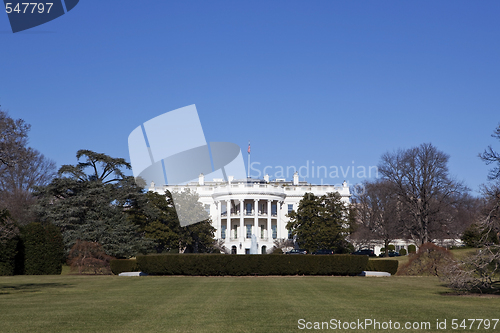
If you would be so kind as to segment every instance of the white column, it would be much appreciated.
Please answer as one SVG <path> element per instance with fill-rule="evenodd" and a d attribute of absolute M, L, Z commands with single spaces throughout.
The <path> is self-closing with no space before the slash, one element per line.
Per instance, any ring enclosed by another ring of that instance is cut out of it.
<path fill-rule="evenodd" d="M 277 239 L 282 238 L 281 235 L 281 203 L 279 200 L 277 203 Z"/>
<path fill-rule="evenodd" d="M 267 233 L 268 241 L 272 241 L 271 227 L 271 223 L 272 201 L 270 200 L 268 200 L 267 205 L 267 211 L 268 215 L 267 216 Z"/>
<path fill-rule="evenodd" d="M 232 236 L 232 227 L 230 214 L 231 204 L 230 200 L 226 200 L 226 222 L 228 226 L 230 235 L 229 235 L 231 239 Z"/>
<path fill-rule="evenodd" d="M 222 210 L 222 205 L 221 201 L 217 201 L 216 203 L 217 207 L 217 219 L 216 217 L 218 228 L 216 232 L 216 239 L 221 239 L 222 237 L 221 231 L 222 223 L 222 213 L 221 208 Z M 226 228 L 226 236 L 227 234 L 227 227 Z M 227 223 L 225 224 L 227 225 Z"/>
<path fill-rule="evenodd" d="M 241 233 L 238 238 L 239 238 L 240 242 L 244 242 L 245 233 L 244 230 L 244 218 L 243 211 L 244 201 L 243 199 L 239 199 L 240 205 L 240 225 Z M 239 249 L 239 245 L 238 243 L 238 247 Z"/>
<path fill-rule="evenodd" d="M 255 208 L 254 217 L 254 227 L 253 234 L 257 235 L 256 236 L 257 238 L 258 224 L 258 209 L 259 209 L 258 205 L 259 199 L 254 199 L 254 210 Z"/>

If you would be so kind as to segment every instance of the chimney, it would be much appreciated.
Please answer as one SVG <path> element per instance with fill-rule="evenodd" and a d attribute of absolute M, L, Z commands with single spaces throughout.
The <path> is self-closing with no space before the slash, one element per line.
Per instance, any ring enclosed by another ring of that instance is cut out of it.
<path fill-rule="evenodd" d="M 269 176 L 267 173 L 264 177 L 264 181 L 268 183 L 269 183 Z"/>
<path fill-rule="evenodd" d="M 204 175 L 202 172 L 199 176 L 199 185 L 203 185 L 202 186 L 204 185 Z"/>
<path fill-rule="evenodd" d="M 293 176 L 293 185 L 298 185 L 299 183 L 299 176 L 297 171 L 296 171 Z"/>

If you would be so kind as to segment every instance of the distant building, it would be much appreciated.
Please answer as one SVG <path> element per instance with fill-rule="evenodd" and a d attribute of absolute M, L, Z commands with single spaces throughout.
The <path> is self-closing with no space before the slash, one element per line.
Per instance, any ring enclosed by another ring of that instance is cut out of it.
<path fill-rule="evenodd" d="M 382 248 L 384 248 L 384 242 L 381 240 L 377 240 L 374 239 L 370 240 L 365 240 L 361 241 L 357 240 L 350 240 L 356 249 L 372 249 L 377 256 L 381 255 L 383 253 Z M 395 239 L 390 241 L 389 245 L 394 245 L 396 253 L 403 249 L 406 250 L 406 253 L 409 253 L 409 246 L 414 245 L 417 251 L 419 247 L 418 243 L 417 243 L 410 239 Z M 454 246 L 457 247 L 464 246 L 464 242 L 459 239 L 453 239 L 436 239 L 432 240 L 433 243 L 439 246 L 447 248 Z"/>
<path fill-rule="evenodd" d="M 275 239 L 291 238 L 290 231 L 285 228 L 289 220 L 287 214 L 293 210 L 296 210 L 305 193 L 312 193 L 317 196 L 324 195 L 328 193 L 337 192 L 341 195 L 341 200 L 348 205 L 350 196 L 349 188 L 345 182 L 341 186 L 327 185 L 314 185 L 299 181 L 299 175 L 295 173 L 292 181 L 281 179 L 270 180 L 267 175 L 262 179 L 234 179 L 230 175 L 227 182 L 220 178 L 207 181 L 202 173 L 199 177 L 198 182 L 193 182 L 186 185 L 166 185 L 156 188 L 153 183 L 149 190 L 163 194 L 167 191 L 181 191 L 189 189 L 199 195 L 199 199 L 211 217 L 212 223 L 216 230 L 215 240 L 223 240 L 227 250 L 235 254 L 248 254 L 253 253 L 264 254 L 272 251 Z"/>

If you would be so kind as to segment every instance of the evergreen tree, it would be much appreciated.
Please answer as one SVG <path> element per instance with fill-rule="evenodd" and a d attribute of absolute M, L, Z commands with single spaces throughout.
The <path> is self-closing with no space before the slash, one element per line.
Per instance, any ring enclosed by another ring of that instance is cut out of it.
<path fill-rule="evenodd" d="M 154 247 L 157 253 L 168 252 L 179 252 L 179 246 L 181 229 L 177 217 L 172 198 L 169 192 L 163 195 L 155 192 L 149 191 L 144 196 L 143 200 L 136 206 L 132 209 L 128 211 L 129 219 L 139 226 L 139 230 L 144 233 L 144 236 L 154 241 Z"/>
<path fill-rule="evenodd" d="M 120 158 L 114 158 L 87 150 L 80 150 L 77 154 L 77 159 L 82 160 L 76 165 L 65 165 L 61 167 L 56 178 L 47 186 L 38 188 L 35 194 L 38 199 L 35 209 L 40 221 L 53 223 L 62 229 L 66 251 L 72 248 L 77 240 L 96 242 L 102 245 L 107 254 L 119 258 L 125 258 L 133 256 L 140 252 L 144 252 L 151 244 L 138 229 L 137 225 L 130 221 L 126 212 L 136 206 L 144 194 L 142 188 L 137 185 L 133 177 L 124 175 L 122 169 L 130 169 L 130 164 Z"/>
<path fill-rule="evenodd" d="M 352 230 L 351 227 L 352 223 L 347 205 L 341 201 L 341 196 L 337 193 L 329 193 L 323 196 L 316 196 L 311 193 L 306 193 L 300 203 L 297 211 L 293 211 L 288 214 L 290 220 L 286 227 L 295 235 L 300 248 L 303 248 L 311 252 L 318 249 L 332 249 L 337 253 L 349 252 L 350 247 L 346 240 L 346 238 Z"/>
<path fill-rule="evenodd" d="M 205 253 L 214 251 L 214 245 L 215 241 L 214 237 L 215 229 L 211 224 L 210 220 L 206 218 L 207 214 L 198 199 L 198 195 L 187 190 L 180 193 L 176 193 L 176 200 L 175 205 L 170 192 L 167 191 L 164 195 L 153 192 L 146 193 L 145 198 L 134 210 L 129 211 L 129 218 L 137 225 L 147 238 L 154 240 L 157 253 L 168 252 Z M 176 205 L 184 205 L 190 209 L 184 210 L 190 213 L 189 218 L 201 220 L 201 222 L 183 227 L 180 225 L 176 210 Z"/>

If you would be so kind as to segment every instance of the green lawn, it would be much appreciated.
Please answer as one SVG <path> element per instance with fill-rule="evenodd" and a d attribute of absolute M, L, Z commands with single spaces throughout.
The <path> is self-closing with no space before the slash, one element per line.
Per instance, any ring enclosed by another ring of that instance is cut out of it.
<path fill-rule="evenodd" d="M 135 277 L 65 275 L 61 276 L 26 276 L 0 277 L 0 332 L 273 332 L 316 331 L 298 329 L 298 319 L 313 322 L 334 319 L 349 321 L 372 319 L 382 322 L 430 322 L 435 332 L 436 319 L 447 320 L 448 329 L 440 332 L 450 332 L 451 319 L 488 318 L 500 318 L 500 297 L 469 297 L 445 295 L 449 290 L 441 285 L 435 277 L 402 277 L 376 278 L 354 277 Z M 500 322 L 494 330 L 469 330 L 475 332 L 500 332 Z M 387 330 L 374 330 L 369 328 L 364 330 L 355 329 L 349 331 L 380 332 Z M 413 330 L 420 333 L 430 330 Z"/>
<path fill-rule="evenodd" d="M 458 248 L 460 249 L 456 249 L 450 250 L 453 255 L 455 259 L 459 260 L 463 259 L 467 256 L 473 254 L 479 250 L 476 248 Z M 406 256 L 392 257 L 387 258 L 383 257 L 370 258 L 370 260 L 383 260 L 385 259 L 396 260 L 400 263 L 399 264 L 400 267 L 408 262 L 410 258 L 410 255 L 404 255 Z"/>

